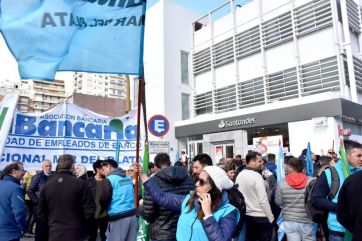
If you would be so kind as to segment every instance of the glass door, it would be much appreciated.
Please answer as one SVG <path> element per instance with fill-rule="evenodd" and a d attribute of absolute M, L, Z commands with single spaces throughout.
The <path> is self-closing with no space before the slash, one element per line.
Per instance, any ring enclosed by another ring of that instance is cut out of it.
<path fill-rule="evenodd" d="M 233 158 L 234 156 L 234 144 L 232 143 L 224 143 L 222 144 L 218 144 L 214 145 L 214 154 L 215 162 L 218 163 L 219 163 L 220 159 L 225 158 L 225 159 L 229 158 Z"/>
<path fill-rule="evenodd" d="M 194 157 L 198 154 L 203 153 L 203 148 L 202 143 L 203 145 L 202 141 L 188 141 L 188 151 L 190 159 L 194 159 L 192 158 Z"/>

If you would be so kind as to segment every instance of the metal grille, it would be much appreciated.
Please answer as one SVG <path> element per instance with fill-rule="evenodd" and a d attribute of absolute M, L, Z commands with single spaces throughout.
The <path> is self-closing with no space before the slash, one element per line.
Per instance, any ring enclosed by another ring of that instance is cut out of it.
<path fill-rule="evenodd" d="M 197 116 L 198 115 L 199 115 L 207 113 L 211 113 L 213 110 L 212 105 L 213 107 L 212 95 L 212 91 L 211 91 L 201 94 L 195 96 L 194 101 L 194 108 Z"/>
<path fill-rule="evenodd" d="M 211 62 L 210 47 L 207 48 L 202 50 L 198 52 L 193 55 L 193 71 L 195 75 L 206 71 L 210 69 L 211 69 Z"/>
<path fill-rule="evenodd" d="M 301 83 L 302 95 L 304 96 L 306 95 L 339 89 L 339 80 L 337 60 L 336 57 L 329 58 L 302 65 L 300 69 L 301 73 Z"/>
<path fill-rule="evenodd" d="M 347 11 L 349 26 L 352 30 L 353 31 L 359 33 L 357 34 L 361 33 L 361 29 L 360 27 L 361 23 L 360 22 L 358 10 L 358 6 L 355 2 L 351 0 L 348 0 L 346 1 L 347 5 Z"/>
<path fill-rule="evenodd" d="M 233 51 L 233 39 L 232 37 L 218 43 L 213 46 L 213 60 L 214 66 L 219 66 L 233 61 L 234 56 Z"/>
<path fill-rule="evenodd" d="M 349 74 L 348 69 L 348 63 L 346 57 L 347 56 L 343 56 L 343 63 L 345 78 L 346 84 L 349 88 L 350 86 Z"/>
<path fill-rule="evenodd" d="M 237 58 L 239 58 L 250 55 L 256 52 L 259 52 L 261 48 L 260 39 L 259 27 L 257 26 L 250 29 L 240 33 L 236 35 L 236 54 Z"/>
<path fill-rule="evenodd" d="M 267 98 L 269 102 L 273 102 L 275 100 L 281 100 L 293 98 L 298 97 L 298 90 L 297 77 L 296 68 L 292 68 L 290 69 L 284 70 L 279 72 L 268 75 L 267 76 L 266 80 L 267 94 Z"/>
<path fill-rule="evenodd" d="M 289 12 L 263 23 L 262 27 L 263 35 L 264 45 L 266 48 L 274 46 L 281 43 L 289 40 L 293 38 L 291 16 L 290 12 Z"/>
<path fill-rule="evenodd" d="M 297 36 L 301 36 L 327 27 L 332 25 L 332 12 L 330 2 L 329 0 L 324 0 L 322 1 L 316 0 L 295 9 L 295 14 L 296 30 Z"/>
<path fill-rule="evenodd" d="M 237 108 L 236 91 L 236 84 L 232 85 L 215 90 L 215 112 L 222 112 L 235 110 Z"/>
<path fill-rule="evenodd" d="M 262 77 L 254 79 L 243 82 L 238 83 L 238 88 L 239 104 L 240 108 L 243 108 L 251 106 L 260 105 L 264 104 L 264 90 L 263 86 L 264 86 Z"/>
<path fill-rule="evenodd" d="M 362 92 L 362 61 L 356 57 L 354 55 L 353 57 L 354 68 L 356 83 L 357 91 Z"/>

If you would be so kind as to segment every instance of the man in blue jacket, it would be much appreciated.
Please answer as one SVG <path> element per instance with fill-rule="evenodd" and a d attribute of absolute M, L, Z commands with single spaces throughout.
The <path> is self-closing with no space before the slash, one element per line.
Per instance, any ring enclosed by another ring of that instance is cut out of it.
<path fill-rule="evenodd" d="M 331 171 L 327 168 L 320 176 L 316 182 L 314 190 L 311 195 L 311 200 L 313 205 L 318 208 L 329 212 L 327 221 L 329 232 L 329 241 L 344 241 L 345 228 L 338 222 L 336 214 L 338 205 L 339 190 L 333 199 L 331 201 L 328 197 L 330 192 L 332 182 Z M 349 140 L 345 140 L 344 144 L 351 174 L 354 173 L 362 168 L 362 145 L 357 142 Z M 343 173 L 342 162 L 340 159 L 335 166 L 338 173 L 339 179 L 340 184 L 339 189 L 341 188 L 344 182 L 345 178 Z"/>
<path fill-rule="evenodd" d="M 100 203 L 102 207 L 108 209 L 109 221 L 106 233 L 107 239 L 109 241 L 132 241 L 136 240 L 138 229 L 138 221 L 136 214 L 133 183 L 130 177 L 126 175 L 124 171 L 118 167 L 117 163 L 113 160 L 106 160 L 100 164 L 106 178 L 100 198 Z"/>
<path fill-rule="evenodd" d="M 0 182 L 0 226 L 0 241 L 18 241 L 23 236 L 23 232 L 26 228 L 26 214 L 25 195 L 20 185 L 20 182 L 23 178 L 25 174 L 24 168 L 22 163 L 15 162 L 10 164 L 5 167 L 2 173 L 2 179 Z"/>

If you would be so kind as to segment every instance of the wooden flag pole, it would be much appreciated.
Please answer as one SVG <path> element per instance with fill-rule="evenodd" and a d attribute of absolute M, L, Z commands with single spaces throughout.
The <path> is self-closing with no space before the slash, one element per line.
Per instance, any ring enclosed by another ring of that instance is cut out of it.
<path fill-rule="evenodd" d="M 143 81 L 143 76 L 140 76 L 139 79 L 138 90 L 137 117 L 137 130 L 136 149 L 136 164 L 139 164 L 139 159 L 140 155 L 139 151 L 140 143 L 140 132 L 141 112 L 141 107 L 142 97 L 143 89 L 142 91 Z M 139 204 L 139 200 L 138 196 L 139 190 L 139 173 L 137 172 L 134 173 L 135 183 L 135 207 L 138 208 Z"/>

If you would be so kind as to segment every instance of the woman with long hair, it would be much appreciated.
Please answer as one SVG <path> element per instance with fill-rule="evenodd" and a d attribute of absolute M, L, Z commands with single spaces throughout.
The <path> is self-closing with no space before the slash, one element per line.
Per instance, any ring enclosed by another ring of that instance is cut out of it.
<path fill-rule="evenodd" d="M 137 165 L 135 169 L 140 173 L 140 177 L 143 182 L 146 189 L 150 194 L 154 202 L 160 206 L 180 214 L 177 227 L 176 237 L 178 241 L 200 241 L 204 240 L 215 241 L 228 241 L 232 239 L 235 230 L 240 217 L 239 212 L 233 205 L 229 204 L 226 190 L 232 188 L 233 184 L 226 175 L 225 171 L 218 167 L 214 166 L 208 166 L 204 168 L 195 184 L 195 190 L 187 195 L 181 195 L 163 192 L 148 178 L 146 174 L 142 172 L 140 165 Z"/>

